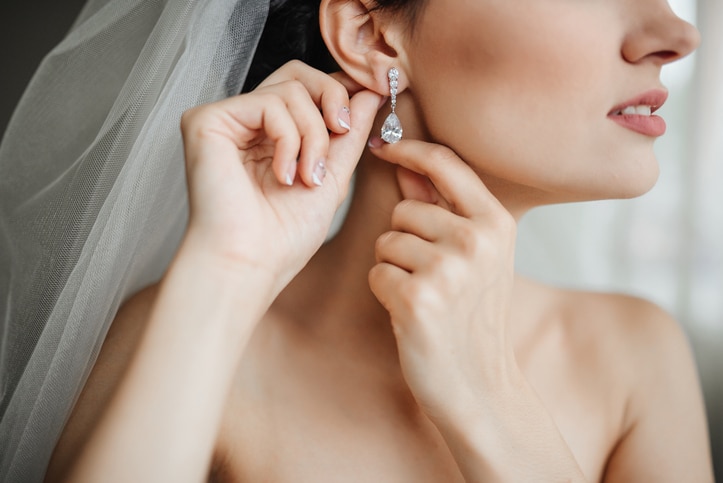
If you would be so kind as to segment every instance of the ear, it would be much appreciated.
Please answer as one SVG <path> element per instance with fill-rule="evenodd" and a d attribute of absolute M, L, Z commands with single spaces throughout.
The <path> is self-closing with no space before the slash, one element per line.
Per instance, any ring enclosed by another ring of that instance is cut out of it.
<path fill-rule="evenodd" d="M 393 16 L 376 11 L 369 12 L 370 0 L 322 0 L 320 7 L 320 27 L 322 36 L 330 52 L 340 67 L 359 84 L 384 96 L 390 96 L 387 73 L 391 67 L 395 67 L 400 71 L 399 92 L 403 91 L 408 87 L 402 44 L 402 26 L 395 22 Z"/>

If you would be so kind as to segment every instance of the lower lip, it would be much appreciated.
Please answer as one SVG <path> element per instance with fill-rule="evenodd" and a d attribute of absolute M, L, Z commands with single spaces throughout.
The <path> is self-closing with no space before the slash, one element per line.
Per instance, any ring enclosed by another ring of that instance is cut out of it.
<path fill-rule="evenodd" d="M 662 117 L 654 115 L 649 116 L 629 114 L 624 114 L 622 115 L 611 115 L 609 116 L 613 121 L 626 128 L 636 132 L 647 136 L 656 137 L 662 136 L 666 130 L 666 123 Z"/>

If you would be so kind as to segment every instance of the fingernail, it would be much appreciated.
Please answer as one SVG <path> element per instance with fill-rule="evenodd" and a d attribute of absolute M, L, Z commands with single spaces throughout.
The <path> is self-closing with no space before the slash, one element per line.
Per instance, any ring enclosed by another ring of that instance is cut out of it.
<path fill-rule="evenodd" d="M 351 122 L 350 115 L 350 111 L 348 107 L 344 106 L 339 112 L 338 118 L 338 122 L 340 126 L 348 131 L 351 129 L 350 122 Z"/>
<path fill-rule="evenodd" d="M 379 137 L 375 136 L 369 138 L 368 143 L 367 143 L 370 148 L 379 148 L 384 144 L 383 140 Z"/>
<path fill-rule="evenodd" d="M 312 174 L 312 180 L 314 184 L 318 186 L 322 186 L 323 181 L 326 175 L 326 167 L 323 159 L 319 160 L 315 166 L 314 171 Z"/>
<path fill-rule="evenodd" d="M 288 187 L 293 185 L 293 181 L 296 175 L 296 169 L 298 161 L 299 160 L 297 160 L 290 163 L 285 177 L 285 183 Z"/>
<path fill-rule="evenodd" d="M 377 109 L 379 110 L 380 109 L 385 105 L 389 98 L 385 96 L 384 95 L 381 99 Z"/>

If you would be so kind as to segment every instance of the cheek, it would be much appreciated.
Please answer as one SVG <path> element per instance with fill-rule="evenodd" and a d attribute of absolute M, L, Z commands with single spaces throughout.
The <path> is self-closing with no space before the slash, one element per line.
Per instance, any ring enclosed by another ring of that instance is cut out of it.
<path fill-rule="evenodd" d="M 522 13 L 510 7 L 455 13 L 457 20 L 452 26 L 432 21 L 434 36 L 419 38 L 414 50 L 417 59 L 412 78 L 421 80 L 412 86 L 427 128 L 434 140 L 451 147 L 481 173 L 525 184 L 567 189 L 585 179 L 605 184 L 600 196 L 610 195 L 611 185 L 627 175 L 619 147 L 613 141 L 618 132 L 605 115 L 615 103 L 610 94 L 612 75 L 619 59 L 619 43 L 609 26 L 620 23 L 601 21 L 601 13 L 581 8 L 577 11 L 564 1 L 565 10 L 551 11 L 550 2 L 536 2 L 545 4 L 536 11 L 529 8 Z M 586 186 L 586 191 L 595 191 L 594 186 Z"/>

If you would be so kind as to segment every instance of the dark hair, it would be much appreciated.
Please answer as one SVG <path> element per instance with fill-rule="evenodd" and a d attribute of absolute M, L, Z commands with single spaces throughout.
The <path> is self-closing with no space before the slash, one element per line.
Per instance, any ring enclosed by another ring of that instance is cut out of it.
<path fill-rule="evenodd" d="M 319 31 L 319 12 L 320 0 L 271 0 L 268 17 L 248 74 L 241 92 L 248 92 L 257 86 L 274 71 L 290 60 L 297 59 L 327 73 L 338 70 L 336 63 L 326 47 Z M 404 15 L 412 27 L 424 0 L 375 0 L 371 10 L 385 10 L 391 13 Z"/>

